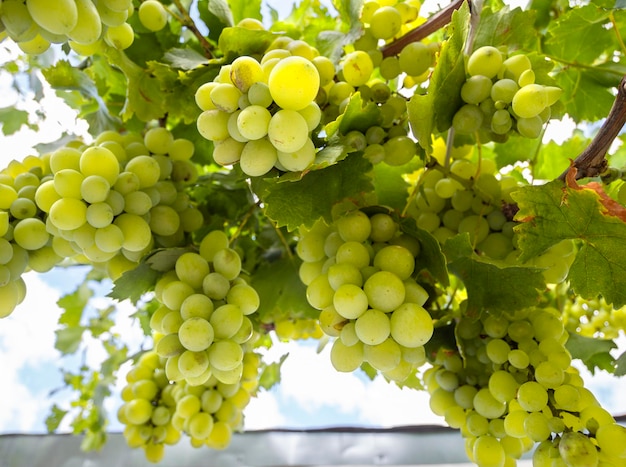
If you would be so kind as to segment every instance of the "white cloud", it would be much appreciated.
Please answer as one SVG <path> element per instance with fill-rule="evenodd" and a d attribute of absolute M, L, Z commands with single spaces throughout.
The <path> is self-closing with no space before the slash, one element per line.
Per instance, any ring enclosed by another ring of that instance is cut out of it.
<path fill-rule="evenodd" d="M 281 411 L 279 403 L 275 395 L 266 391 L 260 391 L 257 397 L 252 398 L 250 402 L 244 411 L 245 417 L 245 430 L 252 430 L 268 429 L 285 426 L 287 422 L 287 417 Z"/>

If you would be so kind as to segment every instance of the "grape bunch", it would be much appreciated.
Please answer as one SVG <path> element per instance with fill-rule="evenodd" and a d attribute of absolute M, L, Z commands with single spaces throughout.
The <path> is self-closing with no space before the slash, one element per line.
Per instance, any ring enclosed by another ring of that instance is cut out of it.
<path fill-rule="evenodd" d="M 303 260 L 299 273 L 302 282 L 307 286 L 306 294 L 309 304 L 320 311 L 319 322 L 324 333 L 335 338 L 331 351 L 331 362 L 338 371 L 351 372 L 366 362 L 392 380 L 401 381 L 425 361 L 424 344 L 430 340 L 434 329 L 432 317 L 423 307 L 428 299 L 428 293 L 413 278 L 420 249 L 419 241 L 399 231 L 398 225 L 388 213 L 376 213 L 370 217 L 359 209 L 338 218 L 330 228 L 320 221 L 309 230 L 302 230 L 296 249 L 298 256 Z"/>
<path fill-rule="evenodd" d="M 282 341 L 305 340 L 311 338 L 316 339 L 320 339 L 324 334 L 319 325 L 319 321 L 316 319 L 304 318 L 285 318 L 274 321 L 273 325 L 273 329 L 278 339 Z"/>
<path fill-rule="evenodd" d="M 424 170 L 417 181 L 414 191 L 415 195 L 414 202 L 409 207 L 408 214 L 415 218 L 417 226 L 432 234 L 442 245 L 450 238 L 458 234 L 467 233 L 471 244 L 477 253 L 506 265 L 520 265 L 518 258 L 520 253 L 516 246 L 514 227 L 516 223 L 513 219 L 517 209 L 511 195 L 521 184 L 511 176 L 496 177 L 496 166 L 492 160 L 483 159 L 479 165 L 471 161 L 465 148 L 459 147 L 452 150 L 453 160 L 447 169 L 438 164 Z M 542 268 L 546 283 L 560 283 L 565 280 L 575 256 L 575 249 L 572 241 L 565 239 L 523 265 Z M 434 143 L 435 159 L 443 162 L 442 152 L 446 152 L 440 139 Z"/>
<path fill-rule="evenodd" d="M 557 310 L 549 308 L 531 308 L 516 312 L 511 316 L 484 311 L 478 319 L 463 316 L 456 325 L 456 333 L 460 350 L 440 350 L 433 366 L 425 372 L 424 377 L 431 398 L 430 405 L 433 412 L 444 417 L 449 426 L 460 429 L 466 440 L 466 449 L 471 460 L 480 466 L 513 466 L 520 457 L 539 443 L 534 455 L 534 466 L 558 465 L 551 463 L 553 459 L 561 459 L 564 466 L 597 465 L 600 460 L 610 465 L 621 465 L 626 455 L 626 450 L 611 443 L 626 436 L 626 429 L 616 424 L 612 416 L 602 408 L 589 390 L 585 388 L 578 372 L 571 364 L 571 355 L 565 347 L 568 336 Z M 589 463 L 576 463 L 575 450 L 567 447 L 576 443 L 584 447 Z"/>
<path fill-rule="evenodd" d="M 617 339 L 620 335 L 620 331 L 626 330 L 626 307 L 615 309 L 607 303 L 603 296 L 592 300 L 583 298 L 579 296 L 574 296 L 564 300 L 563 318 L 568 331 L 588 337 L 593 337 L 605 339 Z"/>
<path fill-rule="evenodd" d="M 496 138 L 508 135 L 513 132 L 527 138 L 536 138 L 540 136 L 544 125 L 551 117 L 551 106 L 557 102 L 562 92 L 561 88 L 535 83 L 535 76 L 530 59 L 525 54 L 514 54 L 507 57 L 498 49 L 492 46 L 484 46 L 475 50 L 469 57 L 466 65 L 467 79 L 461 89 L 461 95 L 464 105 L 457 110 L 452 121 L 452 126 L 457 133 L 464 135 L 474 134 L 480 130 L 485 130 Z"/>
<path fill-rule="evenodd" d="M 134 265 L 149 249 L 160 246 L 177 246 L 184 243 L 185 233 L 194 231 L 203 225 L 203 215 L 194 207 L 183 188 L 197 178 L 197 169 L 190 159 L 194 151 L 194 143 L 185 139 L 176 139 L 166 128 L 156 127 L 148 130 L 143 136 L 137 133 L 120 134 L 110 131 L 102 133 L 90 146 L 63 147 L 45 156 L 49 163 L 51 175 L 37 190 L 35 197 L 38 207 L 46 213 L 46 227 L 58 240 L 52 245 L 59 257 L 73 257 L 81 253 L 89 262 L 100 263 L 111 262 L 109 267 L 113 280 L 126 269 Z"/>
<path fill-rule="evenodd" d="M 149 351 L 142 355 L 126 376 L 127 383 L 122 390 L 123 403 L 117 413 L 118 420 L 125 425 L 123 435 L 129 447 L 143 449 L 146 457 L 150 462 L 159 463 L 164 455 L 165 445 L 177 444 L 183 433 L 188 435 L 194 447 L 207 446 L 216 449 L 222 449 L 228 446 L 233 432 L 242 428 L 243 411 L 256 391 L 258 384 L 258 369 L 261 361 L 257 353 L 247 352 L 244 356 L 242 377 L 241 381 L 229 384 L 223 383 L 212 377 L 201 385 L 192 386 L 183 381 L 179 382 L 169 382 L 164 369 L 165 360 L 154 351 Z"/>
<path fill-rule="evenodd" d="M 185 381 L 191 385 L 201 385 L 213 377 L 224 384 L 233 384 L 241 380 L 244 364 L 243 359 L 248 346 L 255 342 L 252 322 L 248 316 L 256 311 L 260 305 L 259 296 L 254 288 L 241 277 L 241 259 L 237 251 L 229 247 L 228 237 L 222 231 L 212 231 L 203 238 L 199 247 L 199 252 L 187 251 L 177 258 L 174 269 L 162 277 L 155 286 L 155 295 L 160 305 L 151 318 L 150 323 L 155 339 L 155 348 L 159 356 L 166 358 L 165 368 L 168 379 L 172 381 Z"/>
<path fill-rule="evenodd" d="M 281 41 L 277 39 L 260 61 L 250 56 L 241 56 L 228 65 L 223 66 L 214 81 L 202 84 L 195 93 L 196 102 L 202 111 L 197 120 L 197 127 L 203 137 L 215 143 L 213 158 L 219 165 L 231 165 L 237 163 L 245 174 L 252 177 L 264 176 L 275 167 L 282 171 L 302 171 L 314 162 L 316 149 L 310 135 L 320 123 L 321 111 L 315 100 L 320 88 L 320 73 L 317 66 L 329 66 L 334 76 L 334 68 L 329 59 L 319 56 L 316 50 L 302 41 Z"/>
<path fill-rule="evenodd" d="M 35 195 L 44 175 L 44 162 L 35 156 L 28 156 L 21 162 L 11 161 L 6 168 L 0 172 L 0 318 L 7 317 L 24 298 L 26 293 L 26 286 L 21 276 L 26 270 L 31 269 L 40 272 L 46 272 L 57 263 L 58 258 L 52 250 L 50 236 L 42 219 L 42 213 L 35 201 Z"/>

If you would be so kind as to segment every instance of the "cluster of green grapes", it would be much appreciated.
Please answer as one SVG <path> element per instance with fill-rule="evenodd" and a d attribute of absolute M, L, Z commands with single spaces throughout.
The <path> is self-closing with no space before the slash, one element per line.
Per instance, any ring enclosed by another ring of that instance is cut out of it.
<path fill-rule="evenodd" d="M 308 230 L 302 230 L 296 251 L 303 261 L 299 273 L 301 280 L 307 287 L 306 294 L 308 302 L 320 311 L 319 322 L 324 333 L 335 338 L 331 351 L 331 362 L 338 371 L 351 372 L 366 362 L 392 380 L 401 381 L 425 361 L 424 344 L 430 340 L 434 329 L 432 317 L 423 307 L 428 298 L 428 293 L 412 277 L 416 270 L 416 259 L 420 250 L 419 241 L 400 232 L 394 219 L 388 213 L 376 213 L 370 217 L 358 209 L 338 218 L 331 228 L 320 222 Z"/>
<path fill-rule="evenodd" d="M 203 238 L 199 246 L 199 252 L 190 251 L 184 253 L 177 259 L 173 270 L 163 275 L 155 287 L 155 295 L 160 305 L 151 318 L 150 323 L 155 339 L 155 348 L 159 356 L 166 358 L 165 370 L 169 381 L 185 381 L 191 385 L 201 385 L 213 378 L 225 384 L 234 384 L 241 379 L 244 364 L 243 360 L 246 349 L 255 342 L 252 322 L 248 316 L 258 309 L 260 302 L 257 291 L 240 276 L 242 263 L 238 252 L 229 247 L 228 237 L 222 231 L 212 231 Z"/>
<path fill-rule="evenodd" d="M 564 301 L 563 316 L 566 328 L 571 332 L 588 337 L 596 337 L 604 339 L 616 339 L 626 328 L 626 307 L 615 309 L 607 303 L 603 297 L 592 300 L 583 299 L 581 296 L 576 296 Z"/>
<path fill-rule="evenodd" d="M 186 233 L 195 231 L 203 225 L 203 215 L 192 203 L 183 188 L 197 178 L 197 169 L 190 159 L 195 151 L 191 140 L 177 139 L 165 128 L 151 128 L 143 136 L 137 133 L 120 134 L 112 131 L 102 132 L 91 145 L 74 144 L 60 148 L 41 157 L 28 157 L 21 163 L 13 161 L 0 175 L 0 284 L 2 297 L 2 316 L 7 316 L 23 298 L 25 288 L 19 278 L 25 270 L 48 271 L 66 258 L 76 262 L 88 262 L 101 266 L 114 281 L 124 272 L 136 266 L 140 258 L 151 248 L 184 245 Z"/>
<path fill-rule="evenodd" d="M 478 320 L 463 316 L 455 327 L 460 351 L 440 351 L 433 366 L 425 372 L 424 377 L 431 398 L 430 405 L 433 412 L 443 417 L 451 427 L 458 428 L 466 439 L 466 448 L 469 458 L 479 466 L 499 467 L 516 465 L 516 460 L 539 443 L 534 455 L 533 465 L 537 467 L 560 465 L 571 467 L 600 465 L 602 461 L 609 465 L 622 465 L 626 456 L 626 429 L 616 423 L 612 416 L 602 408 L 589 390 L 584 387 L 582 378 L 571 364 L 571 355 L 565 347 L 568 335 L 557 311 L 549 308 L 532 308 L 517 312 L 512 316 L 484 312 Z"/>
<path fill-rule="evenodd" d="M 421 3 L 415 0 L 393 1 L 374 0 L 365 2 L 361 14 L 361 21 L 364 26 L 364 33 L 354 44 L 355 49 L 365 51 L 371 55 L 383 79 L 390 80 L 397 78 L 402 72 L 408 76 L 404 81 L 405 87 L 411 87 L 427 79 L 430 68 L 434 65 L 435 55 L 439 45 L 435 43 L 412 42 L 403 47 L 398 54 L 384 57 L 380 51 L 380 43 L 390 41 L 402 36 L 423 22 L 424 18 L 418 17 Z"/>
<path fill-rule="evenodd" d="M 273 324 L 273 329 L 278 339 L 282 341 L 305 340 L 311 338 L 319 340 L 324 334 L 317 319 L 301 318 L 284 318 L 286 319 L 276 320 Z"/>
<path fill-rule="evenodd" d="M 561 88 L 535 83 L 535 76 L 530 59 L 525 54 L 514 54 L 507 58 L 500 50 L 492 46 L 484 46 L 475 50 L 469 57 L 466 65 L 467 79 L 461 89 L 461 97 L 465 104 L 457 110 L 452 121 L 452 127 L 460 134 L 473 134 L 482 129 L 493 135 L 500 137 L 515 131 L 523 137 L 536 138 L 540 136 L 543 127 L 551 115 L 551 106 L 557 102 L 562 92 Z"/>
<path fill-rule="evenodd" d="M 0 17 L 2 28 L 8 37 L 15 41 L 24 52 L 31 54 L 40 54 L 47 50 L 52 43 L 67 43 L 79 53 L 86 55 L 94 54 L 103 39 L 110 46 L 120 49 L 124 49 L 130 46 L 134 40 L 134 32 L 127 20 L 134 12 L 132 0 L 58 0 L 52 5 L 48 0 L 7 0 L 2 2 Z M 148 29 L 154 31 L 162 29 L 167 22 L 168 13 L 158 0 L 146 0 L 141 3 L 138 12 L 140 22 Z"/>
<path fill-rule="evenodd" d="M 315 160 L 316 149 L 311 136 L 321 121 L 321 111 L 316 101 L 320 85 L 320 68 L 328 69 L 331 81 L 334 74 L 334 66 L 328 58 L 319 56 L 318 51 L 302 41 L 279 37 L 269 48 L 260 61 L 250 56 L 241 56 L 228 65 L 223 66 L 214 81 L 203 84 L 197 90 L 195 96 L 197 104 L 203 111 L 197 119 L 198 130 L 203 137 L 216 143 L 212 156 L 219 165 L 230 165 L 238 163 L 245 174 L 254 177 L 264 175 L 274 168 L 284 171 L 303 171 Z"/>
<path fill-rule="evenodd" d="M 150 462 L 158 463 L 163 459 L 165 446 L 178 443 L 183 432 L 188 435 L 192 446 L 197 448 L 205 446 L 215 449 L 224 449 L 229 445 L 233 431 L 243 429 L 243 411 L 256 391 L 258 384 L 259 355 L 252 352 L 245 352 L 241 380 L 234 383 L 223 383 L 212 377 L 200 385 L 191 385 L 184 381 L 174 382 L 169 381 L 164 368 L 165 360 L 152 350 L 141 356 L 138 362 L 128 373 L 126 379 L 128 384 L 122 389 L 122 398 L 124 402 L 118 411 L 118 420 L 126 426 L 123 433 L 129 448 L 143 448 L 146 457 Z"/>
<path fill-rule="evenodd" d="M 478 253 L 492 260 L 499 261 L 507 265 L 519 265 L 514 228 L 515 203 L 510 194 L 519 187 L 519 182 L 513 177 L 497 177 L 495 162 L 485 159 L 478 165 L 467 158 L 467 152 L 462 148 L 455 148 L 453 155 L 454 159 L 447 170 L 439 164 L 424 170 L 418 179 L 415 189 L 415 202 L 410 205 L 407 213 L 415 218 L 418 226 L 432 234 L 442 245 L 450 238 L 458 234 L 468 233 L 471 244 Z M 560 283 L 565 280 L 575 256 L 574 242 L 565 239 L 523 265 L 541 268 L 546 283 Z M 442 159 L 438 154 L 443 148 L 441 139 L 434 142 L 437 161 Z"/>

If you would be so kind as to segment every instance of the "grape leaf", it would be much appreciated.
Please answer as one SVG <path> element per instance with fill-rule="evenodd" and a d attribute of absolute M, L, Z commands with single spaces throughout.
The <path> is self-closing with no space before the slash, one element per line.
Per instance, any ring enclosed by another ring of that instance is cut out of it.
<path fill-rule="evenodd" d="M 223 29 L 234 24 L 234 20 L 228 4 L 226 0 L 198 0 L 198 8 L 200 19 L 209 27 L 208 38 L 214 42 L 217 42 Z"/>
<path fill-rule="evenodd" d="M 415 220 L 409 217 L 399 219 L 400 228 L 402 231 L 419 240 L 421 248 L 420 252 L 416 260 L 416 269 L 423 270 L 427 270 L 437 281 L 446 286 L 449 285 L 448 271 L 446 267 L 446 261 L 438 242 L 433 236 L 426 231 L 417 227 Z"/>
<path fill-rule="evenodd" d="M 148 121 L 161 118 L 165 115 L 165 108 L 159 79 L 153 75 L 150 71 L 142 68 L 127 57 L 123 52 L 113 48 L 108 48 L 106 55 L 113 65 L 119 68 L 125 76 L 127 80 L 126 100 L 121 113 L 122 118 L 126 121 L 135 115 L 142 121 Z"/>
<path fill-rule="evenodd" d="M 557 84 L 564 91 L 559 101 L 564 105 L 566 112 L 577 122 L 586 121 L 597 121 L 605 117 L 608 113 L 614 101 L 614 96 L 608 88 L 595 80 L 589 72 L 575 67 L 570 67 L 559 72 L 555 77 Z"/>
<path fill-rule="evenodd" d="M 282 355 L 278 361 L 268 364 L 264 366 L 259 377 L 259 386 L 267 390 L 271 389 L 275 385 L 280 383 L 281 379 L 281 369 L 282 365 L 288 356 L 289 354 L 287 353 Z"/>
<path fill-rule="evenodd" d="M 352 130 L 356 130 L 364 133 L 369 128 L 380 124 L 382 119 L 378 106 L 374 102 L 369 102 L 364 106 L 360 92 L 355 92 L 349 99 L 349 101 L 343 113 L 334 121 L 327 124 L 324 129 L 326 134 L 329 138 L 333 136 L 338 132 L 345 135 Z"/>
<path fill-rule="evenodd" d="M 590 64 L 606 50 L 613 47 L 612 37 L 605 33 L 605 27 L 611 11 L 592 4 L 578 7 L 571 9 L 559 17 L 549 26 L 544 44 L 544 52 L 552 57 L 564 60 L 568 63 Z"/>
<path fill-rule="evenodd" d="M 63 420 L 68 411 L 61 409 L 56 403 L 50 408 L 50 412 L 45 421 L 46 428 L 49 434 L 56 431 Z"/>
<path fill-rule="evenodd" d="M 406 205 L 410 186 L 402 176 L 406 174 L 410 174 L 423 166 L 422 162 L 418 157 L 414 157 L 411 161 L 406 164 L 399 166 L 392 166 L 383 163 L 379 164 L 375 164 L 371 175 L 374 183 L 374 187 L 378 204 L 391 207 L 398 211 L 402 211 Z"/>
<path fill-rule="evenodd" d="M 244 55 L 253 55 L 257 54 L 262 55 L 276 37 L 274 33 L 264 30 L 252 30 L 241 27 L 227 27 L 222 30 L 219 39 L 219 47 L 228 62 L 232 61 L 237 57 Z"/>
<path fill-rule="evenodd" d="M 407 105 L 408 114 L 412 130 L 420 145 L 429 156 L 432 152 L 432 135 L 435 129 L 439 131 L 445 131 L 450 127 L 453 115 L 462 104 L 460 90 L 466 78 L 463 50 L 469 21 L 469 9 L 466 2 L 462 7 L 453 13 L 451 22 L 448 28 L 449 38 L 442 43 L 439 59 L 431 77 L 427 93 L 423 95 L 417 94 L 413 95 Z"/>
<path fill-rule="evenodd" d="M 571 160 L 575 159 L 588 145 L 590 140 L 583 135 L 581 131 L 576 131 L 571 138 L 561 143 L 557 143 L 552 141 L 542 146 L 535 159 L 533 174 L 535 178 L 547 180 L 552 180 L 558 177 L 569 165 Z"/>
<path fill-rule="evenodd" d="M 615 364 L 615 368 L 614 375 L 617 376 L 622 376 L 626 375 L 626 352 L 624 352 L 616 359 Z"/>
<path fill-rule="evenodd" d="M 482 46 L 488 45 L 497 47 L 501 45 L 505 45 L 511 50 L 520 49 L 531 50 L 535 49 L 537 44 L 539 35 L 534 27 L 535 17 L 535 13 L 533 9 L 523 10 L 516 8 L 511 10 L 507 7 L 495 11 L 487 7 L 483 9 L 474 42 L 474 50 Z"/>
<path fill-rule="evenodd" d="M 512 194 L 520 209 L 515 219 L 522 222 L 515 228 L 518 236 L 518 245 L 522 253 L 519 259 L 523 262 L 540 254 L 563 239 L 577 239 L 580 243 L 579 250 L 569 272 L 568 279 L 576 293 L 587 299 L 596 298 L 600 293 L 607 302 L 617 308 L 626 304 L 626 254 L 623 247 L 626 241 L 626 224 L 617 217 L 605 215 L 600 201 L 600 197 L 595 191 L 588 189 L 577 190 L 565 187 L 561 181 L 554 181 L 544 185 L 524 187 Z"/>
<path fill-rule="evenodd" d="M 126 272 L 114 282 L 113 288 L 107 296 L 120 301 L 130 299 L 133 304 L 137 303 L 144 293 L 152 289 L 156 281 L 159 276 L 159 272 L 152 268 L 146 262 L 142 262 L 135 268 Z"/>
<path fill-rule="evenodd" d="M 85 329 L 83 326 L 73 326 L 69 327 L 65 327 L 55 330 L 55 342 L 54 347 L 64 355 L 76 353 L 82 341 L 82 336 Z"/>
<path fill-rule="evenodd" d="M 463 281 L 467 290 L 468 299 L 467 312 L 468 316 L 478 316 L 482 310 L 500 311 L 507 312 L 539 304 L 541 296 L 540 290 L 545 289 L 545 283 L 540 269 L 525 267 L 501 267 L 488 261 L 475 254 L 470 243 L 468 234 L 464 233 L 451 238 L 443 246 L 444 253 L 448 259 L 448 269 Z"/>
<path fill-rule="evenodd" d="M 16 132 L 24 125 L 28 125 L 28 112 L 23 110 L 17 109 L 14 106 L 8 107 L 0 108 L 0 122 L 2 129 L 2 133 L 5 135 L 10 135 Z"/>
<path fill-rule="evenodd" d="M 195 50 L 190 48 L 173 48 L 166 52 L 163 58 L 167 62 L 173 67 L 185 70 L 191 70 L 199 66 L 208 64 L 208 60 L 206 57 Z"/>
<path fill-rule="evenodd" d="M 589 338 L 571 332 L 566 343 L 566 347 L 572 356 L 572 358 L 580 359 L 592 373 L 598 368 L 613 373 L 615 370 L 615 360 L 611 355 L 609 351 L 617 347 L 614 341 L 595 338 Z"/>
<path fill-rule="evenodd" d="M 257 312 L 258 319 L 263 323 L 270 323 L 289 318 L 316 318 L 319 312 L 310 305 L 306 298 L 306 286 L 300 281 L 298 273 L 298 262 L 294 259 L 284 257 L 270 263 L 264 263 L 251 275 L 251 284 L 258 292 L 260 299 L 260 306 Z"/>
<path fill-rule="evenodd" d="M 234 24 L 236 24 L 243 19 L 247 18 L 251 18 L 259 20 L 262 20 L 261 9 L 261 0 L 229 0 L 230 7 L 232 14 Z"/>
<path fill-rule="evenodd" d="M 371 169 L 371 163 L 362 157 L 355 153 L 337 163 L 322 170 L 313 171 L 309 172 L 297 182 L 281 182 L 277 179 L 271 179 L 256 183 L 256 192 L 262 199 L 266 207 L 266 216 L 275 221 L 278 227 L 285 226 L 291 231 L 301 226 L 310 227 L 321 217 L 328 223 L 332 221 L 331 211 L 334 204 L 346 198 L 357 198 L 372 190 L 373 186 L 370 178 L 366 175 Z"/>
<path fill-rule="evenodd" d="M 65 295 L 57 301 L 57 305 L 65 310 L 64 311 L 59 318 L 59 324 L 71 327 L 79 325 L 83 314 L 84 309 L 93 295 L 93 291 L 89 286 L 87 282 L 83 281 L 76 289 L 74 292 Z"/>

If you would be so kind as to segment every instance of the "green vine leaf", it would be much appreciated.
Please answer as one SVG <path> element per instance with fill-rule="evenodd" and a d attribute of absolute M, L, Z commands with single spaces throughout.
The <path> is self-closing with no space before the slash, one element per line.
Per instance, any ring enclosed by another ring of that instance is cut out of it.
<path fill-rule="evenodd" d="M 266 206 L 265 214 L 276 223 L 278 227 L 286 226 L 291 232 L 300 226 L 311 227 L 318 219 L 323 218 L 329 224 L 332 220 L 332 206 L 345 198 L 357 199 L 373 189 L 371 180 L 366 174 L 371 168 L 371 163 L 356 153 L 323 170 L 312 171 L 308 173 L 297 182 L 281 182 L 277 179 L 268 179 L 257 185 L 256 192 L 263 200 Z"/>
<path fill-rule="evenodd" d="M 7 136 L 13 134 L 22 128 L 22 126 L 27 125 L 29 115 L 27 111 L 21 110 L 14 107 L 5 107 L 0 109 L 0 122 L 2 129 L 2 133 Z"/>
<path fill-rule="evenodd" d="M 469 240 L 469 235 L 465 233 L 455 236 L 446 242 L 443 249 L 448 261 L 448 269 L 463 281 L 467 290 L 468 299 L 467 310 L 467 315 L 477 317 L 483 309 L 498 312 L 508 312 L 536 305 L 540 302 L 541 295 L 540 291 L 546 287 L 540 269 L 524 267 L 502 267 L 492 263 L 475 254 Z"/>
<path fill-rule="evenodd" d="M 566 344 L 566 347 L 572 356 L 572 358 L 580 359 L 593 374 L 597 368 L 613 373 L 615 370 L 615 360 L 610 353 L 611 350 L 617 348 L 617 346 L 614 341 L 595 338 L 590 338 L 571 333 Z"/>
<path fill-rule="evenodd" d="M 626 241 L 626 225 L 620 218 L 603 214 L 599 195 L 594 191 L 587 189 L 576 190 L 564 187 L 561 181 L 554 181 L 544 185 L 525 187 L 512 194 L 520 209 L 515 218 L 522 223 L 515 228 L 518 235 L 518 244 L 522 253 L 519 259 L 523 262 L 542 253 L 551 246 L 565 239 L 578 240 L 580 246 L 575 259 L 570 268 L 568 278 L 574 291 L 586 299 L 596 298 L 600 293 L 607 302 L 617 308 L 626 305 L 626 254 L 623 247 Z"/>
<path fill-rule="evenodd" d="M 53 405 L 50 409 L 50 413 L 46 418 L 45 423 L 48 433 L 52 433 L 57 430 L 66 415 L 67 415 L 68 411 L 60 408 L 57 404 L 53 404 Z"/>
<path fill-rule="evenodd" d="M 421 248 L 416 261 L 416 269 L 425 270 L 434 277 L 437 281 L 446 286 L 449 285 L 448 271 L 446 265 L 446 261 L 438 241 L 429 233 L 422 229 L 418 228 L 414 219 L 409 217 L 400 219 L 400 230 L 419 240 Z"/>
<path fill-rule="evenodd" d="M 144 293 L 152 289 L 159 276 L 159 272 L 151 267 L 148 263 L 142 262 L 135 268 L 126 272 L 114 282 L 113 290 L 106 296 L 121 301 L 128 299 L 135 304 L 140 300 Z"/>

